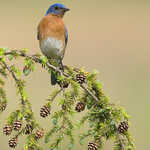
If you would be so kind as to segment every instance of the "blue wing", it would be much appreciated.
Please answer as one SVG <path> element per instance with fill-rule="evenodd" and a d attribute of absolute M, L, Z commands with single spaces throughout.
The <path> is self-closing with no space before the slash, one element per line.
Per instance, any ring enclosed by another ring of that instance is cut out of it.
<path fill-rule="evenodd" d="M 37 40 L 39 40 L 39 33 L 37 33 Z"/>
<path fill-rule="evenodd" d="M 68 39 L 68 31 L 66 25 L 65 27 L 65 44 L 67 47 Z"/>

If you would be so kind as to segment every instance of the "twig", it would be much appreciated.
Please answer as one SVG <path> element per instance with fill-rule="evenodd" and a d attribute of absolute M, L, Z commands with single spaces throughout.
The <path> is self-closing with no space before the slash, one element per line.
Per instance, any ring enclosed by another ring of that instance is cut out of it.
<path fill-rule="evenodd" d="M 14 73 L 10 68 L 4 61 L 3 63 L 4 65 L 11 74 L 15 81 L 16 82 L 18 82 L 19 81 Z"/>
<path fill-rule="evenodd" d="M 58 90 L 57 93 L 51 98 L 47 100 L 50 101 L 52 102 L 59 94 L 60 93 L 62 93 L 60 92 L 64 89 L 62 88 Z"/>
<path fill-rule="evenodd" d="M 121 146 L 123 150 L 126 150 L 125 146 L 119 132 L 117 127 L 116 124 L 114 125 L 117 135 L 117 136 L 120 142 Z"/>
<path fill-rule="evenodd" d="M 94 100 L 98 103 L 99 103 L 99 99 L 86 87 L 82 84 L 79 86 L 86 91 L 91 97 L 93 97 Z"/>
<path fill-rule="evenodd" d="M 3 63 L 6 68 L 11 74 L 17 85 L 18 87 L 19 83 L 18 85 L 19 80 L 16 76 L 15 74 L 5 62 L 3 62 Z M 23 113 L 24 113 L 25 102 L 23 98 L 21 93 L 19 91 L 21 98 L 21 102 L 23 107 L 23 111 L 22 109 Z"/>
<path fill-rule="evenodd" d="M 33 59 L 32 60 L 41 64 L 42 62 L 40 58 L 35 55 L 28 55 L 24 53 L 21 51 L 17 50 L 17 54 L 22 57 L 29 58 Z M 62 73 L 62 71 L 57 68 L 49 63 L 48 61 L 46 64 L 47 67 L 56 71 L 60 73 L 61 75 Z M 4 55 L 7 55 L 5 56 L 13 54 L 13 50 L 12 52 L 11 50 L 4 53 Z"/>

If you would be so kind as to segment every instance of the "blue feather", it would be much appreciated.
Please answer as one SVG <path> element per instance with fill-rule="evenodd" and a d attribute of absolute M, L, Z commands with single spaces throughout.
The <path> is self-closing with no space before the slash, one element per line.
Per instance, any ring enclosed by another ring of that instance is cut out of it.
<path fill-rule="evenodd" d="M 68 39 L 68 31 L 66 25 L 65 27 L 65 44 L 67 47 Z"/>
<path fill-rule="evenodd" d="M 37 40 L 40 40 L 39 33 L 37 33 Z"/>
<path fill-rule="evenodd" d="M 58 3 L 51 5 L 47 11 L 45 15 L 45 16 L 52 13 L 57 14 L 61 13 L 59 11 L 59 10 L 54 9 L 57 8 L 55 7 L 62 8 L 68 10 L 69 10 L 65 5 Z"/>

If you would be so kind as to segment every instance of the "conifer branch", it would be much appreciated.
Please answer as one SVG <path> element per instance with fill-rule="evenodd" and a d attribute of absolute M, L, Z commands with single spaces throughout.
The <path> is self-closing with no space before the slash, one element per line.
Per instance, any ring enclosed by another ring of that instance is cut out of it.
<path fill-rule="evenodd" d="M 19 56 L 32 59 L 32 60 L 41 64 L 42 64 L 42 62 L 40 58 L 39 57 L 40 55 L 39 54 L 33 55 L 28 55 L 24 52 L 26 51 L 18 50 L 6 50 L 8 51 L 3 54 L 7 56 L 8 55 L 13 55 L 14 53 L 18 54 L 16 55 Z M 52 65 L 48 62 L 46 64 L 47 67 L 56 71 L 60 73 L 62 73 L 62 71 L 56 67 Z M 66 75 L 65 73 L 64 75 Z"/>
<path fill-rule="evenodd" d="M 115 150 L 125 150 L 130 149 L 134 150 L 134 145 L 131 137 L 128 133 L 128 116 L 126 112 L 118 106 L 112 105 L 109 100 L 105 95 L 102 90 L 101 85 L 96 78 L 97 73 L 88 73 L 82 69 L 73 68 L 66 65 L 64 71 L 56 67 L 43 56 L 38 54 L 32 55 L 28 55 L 25 50 L 10 50 L 0 49 L 0 61 L 12 76 L 15 81 L 17 86 L 20 87 L 20 82 L 23 82 L 16 76 L 16 72 L 8 65 L 4 59 L 7 55 L 10 61 L 11 59 L 19 57 L 23 57 L 25 61 L 24 75 L 28 75 L 32 71 L 34 70 L 34 65 L 37 63 L 41 64 L 49 73 L 53 70 L 59 73 L 58 80 L 58 84 L 60 85 L 60 89 L 56 89 L 47 100 L 47 102 L 41 109 L 40 113 L 41 117 L 46 117 L 51 114 L 51 109 L 52 103 L 63 90 L 62 94 L 58 104 L 62 106 L 61 110 L 57 111 L 53 114 L 51 118 L 53 121 L 53 126 L 50 131 L 46 133 L 45 140 L 46 143 L 50 142 L 49 140 L 52 135 L 57 133 L 60 137 L 62 134 L 62 139 L 56 138 L 55 142 L 50 145 L 54 148 L 58 148 L 58 146 L 64 138 L 65 134 L 70 137 L 70 141 L 69 150 L 72 149 L 74 139 L 72 133 L 74 125 L 70 119 L 71 114 L 72 116 L 74 104 L 77 102 L 75 109 L 75 111 L 80 112 L 84 110 L 87 106 L 88 112 L 81 120 L 80 126 L 86 122 L 90 123 L 88 133 L 84 133 L 81 137 L 81 141 L 87 137 L 92 137 L 94 142 L 90 142 L 87 149 L 93 150 L 97 150 L 98 148 L 102 148 L 103 143 L 103 139 L 109 140 L 108 139 L 116 140 L 115 146 Z M 41 130 L 36 133 L 30 135 L 29 138 L 27 147 L 30 148 L 30 147 L 38 149 L 40 148 L 37 145 L 38 141 L 37 138 L 43 137 L 43 133 Z M 22 88 L 19 92 L 22 100 L 22 104 L 26 110 L 30 109 L 32 117 L 26 121 L 33 121 L 34 119 L 34 125 L 39 126 L 35 122 L 36 121 L 33 115 L 31 107 L 26 108 L 26 103 L 27 99 L 24 99 L 23 93 Z M 8 125 L 6 129 L 10 128 Z M 32 139 L 34 143 L 29 140 Z M 11 121 L 13 124 L 13 119 Z M 29 135 L 31 133 L 28 131 Z M 13 116 L 9 117 L 13 118 Z"/>
<path fill-rule="evenodd" d="M 11 74 L 16 83 L 17 85 L 18 83 L 17 82 L 19 81 L 16 76 L 15 74 L 5 62 L 3 60 L 3 63 L 4 65 Z"/>
<path fill-rule="evenodd" d="M 20 81 L 16 76 L 14 72 L 15 71 L 11 71 L 13 70 L 7 65 L 5 61 L 3 61 L 3 63 L 4 65 L 11 74 L 16 83 L 17 87 L 19 88 L 20 85 L 19 82 Z M 23 108 L 22 112 L 24 113 L 25 102 L 21 91 L 19 92 L 21 97 L 21 101 Z"/>
<path fill-rule="evenodd" d="M 119 132 L 116 124 L 114 124 L 114 125 L 117 135 L 118 138 L 121 146 L 123 150 L 126 150 L 125 146 Z"/>

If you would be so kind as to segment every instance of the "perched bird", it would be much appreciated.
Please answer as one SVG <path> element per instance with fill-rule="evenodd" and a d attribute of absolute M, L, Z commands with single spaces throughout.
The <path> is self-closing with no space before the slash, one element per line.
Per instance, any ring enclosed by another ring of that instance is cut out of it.
<path fill-rule="evenodd" d="M 64 58 L 65 51 L 68 41 L 68 32 L 66 27 L 62 19 L 64 15 L 69 9 L 65 6 L 62 4 L 57 3 L 50 6 L 45 15 L 40 22 L 37 29 L 37 39 L 39 40 L 40 48 L 42 52 L 48 59 L 53 61 L 55 63 L 56 67 L 60 67 L 59 66 L 63 67 L 62 62 L 63 56 Z M 57 83 L 57 73 L 53 71 L 52 70 L 51 77 L 51 84 L 54 85 Z"/>

